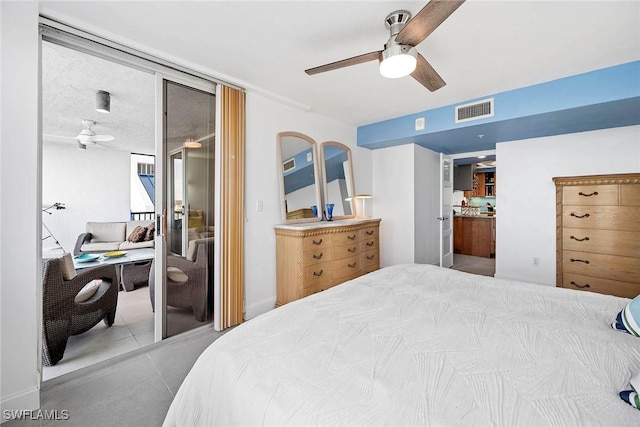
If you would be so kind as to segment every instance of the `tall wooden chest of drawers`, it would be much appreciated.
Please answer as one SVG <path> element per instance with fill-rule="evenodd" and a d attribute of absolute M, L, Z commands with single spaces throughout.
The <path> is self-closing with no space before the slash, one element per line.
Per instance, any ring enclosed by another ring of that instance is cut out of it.
<path fill-rule="evenodd" d="M 557 286 L 571 289 L 584 290 L 630 298 L 640 295 L 640 174 L 606 175 L 559 177 L 553 179 L 556 185 L 557 225 Z"/>
<path fill-rule="evenodd" d="M 369 272 L 379 269 L 379 229 L 380 219 L 366 219 L 364 220 L 342 220 L 338 221 L 280 225 L 275 227 L 276 239 L 276 254 L 277 296 L 276 307 L 329 288 Z"/>

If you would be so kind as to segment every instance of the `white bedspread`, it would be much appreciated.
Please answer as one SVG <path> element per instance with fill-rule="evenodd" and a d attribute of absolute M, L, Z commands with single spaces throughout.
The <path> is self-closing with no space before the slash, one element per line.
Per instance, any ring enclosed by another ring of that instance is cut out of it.
<path fill-rule="evenodd" d="M 426 265 L 402 265 L 383 269 L 310 297 L 286 305 L 247 322 L 215 341 L 200 357 L 178 391 L 165 420 L 165 426 L 262 425 L 359 425 L 586 426 L 640 426 L 640 412 L 620 400 L 618 392 L 627 388 L 631 375 L 640 371 L 640 338 L 610 329 L 610 323 L 628 300 L 616 297 L 483 277 Z"/>

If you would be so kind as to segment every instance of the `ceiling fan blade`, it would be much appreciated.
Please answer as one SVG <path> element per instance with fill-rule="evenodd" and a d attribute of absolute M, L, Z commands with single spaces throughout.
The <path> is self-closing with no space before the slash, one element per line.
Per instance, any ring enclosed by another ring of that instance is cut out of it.
<path fill-rule="evenodd" d="M 422 55 L 418 53 L 417 58 L 417 62 L 416 69 L 411 74 L 412 77 L 432 92 L 438 90 L 447 84 L 430 64 L 426 60 Z"/>
<path fill-rule="evenodd" d="M 334 62 L 305 70 L 308 75 L 312 75 L 341 68 L 358 64 L 375 60 L 378 60 L 380 55 L 381 55 L 382 51 L 375 51 L 350 58 Z"/>
<path fill-rule="evenodd" d="M 427 5 L 416 14 L 396 36 L 396 42 L 413 46 L 415 46 L 420 43 L 429 35 L 457 9 L 466 0 L 431 0 Z"/>
<path fill-rule="evenodd" d="M 93 141 L 98 142 L 103 142 L 112 141 L 116 138 L 114 136 L 110 135 L 95 135 L 92 139 Z"/>

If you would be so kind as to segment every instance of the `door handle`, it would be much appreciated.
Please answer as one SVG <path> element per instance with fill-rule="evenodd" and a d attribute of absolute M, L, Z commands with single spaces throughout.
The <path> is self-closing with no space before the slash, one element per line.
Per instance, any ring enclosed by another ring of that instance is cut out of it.
<path fill-rule="evenodd" d="M 450 218 L 446 216 L 442 217 L 437 217 L 438 220 L 443 221 L 447 220 Z"/>

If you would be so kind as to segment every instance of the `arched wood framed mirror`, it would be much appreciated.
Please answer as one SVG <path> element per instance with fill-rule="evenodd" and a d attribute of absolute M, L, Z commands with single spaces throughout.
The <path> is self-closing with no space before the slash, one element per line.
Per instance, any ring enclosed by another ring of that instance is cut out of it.
<path fill-rule="evenodd" d="M 322 221 L 322 212 L 319 167 L 317 151 L 317 143 L 311 138 L 303 134 L 295 132 L 282 132 L 277 135 L 277 146 L 280 176 L 281 200 L 283 223 Z"/>
<path fill-rule="evenodd" d="M 327 204 L 333 204 L 332 219 L 343 219 L 354 218 L 356 215 L 354 194 L 354 188 L 351 149 L 342 143 L 331 141 L 327 141 L 322 143 L 320 148 L 323 182 L 325 210 L 328 219 Z"/>

